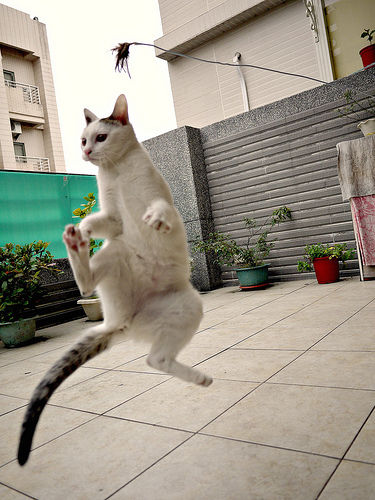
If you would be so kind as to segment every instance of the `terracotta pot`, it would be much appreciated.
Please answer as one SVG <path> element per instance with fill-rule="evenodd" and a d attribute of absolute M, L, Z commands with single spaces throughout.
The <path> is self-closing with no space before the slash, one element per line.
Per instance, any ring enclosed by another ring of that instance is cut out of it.
<path fill-rule="evenodd" d="M 313 260 L 313 264 L 317 280 L 319 284 L 326 284 L 335 282 L 339 280 L 339 263 L 336 257 L 331 258 L 327 257 L 322 257 L 320 258 L 316 258 Z"/>
<path fill-rule="evenodd" d="M 375 62 L 375 44 L 371 44 L 361 49 L 359 53 L 362 59 L 363 65 L 365 67 Z"/>

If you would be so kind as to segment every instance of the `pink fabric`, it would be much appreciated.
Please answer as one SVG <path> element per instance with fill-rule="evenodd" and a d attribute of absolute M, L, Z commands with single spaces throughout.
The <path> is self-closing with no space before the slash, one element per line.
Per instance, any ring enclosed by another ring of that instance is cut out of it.
<path fill-rule="evenodd" d="M 375 195 L 369 195 L 351 198 L 351 204 L 353 220 L 359 246 L 364 265 L 375 265 Z"/>

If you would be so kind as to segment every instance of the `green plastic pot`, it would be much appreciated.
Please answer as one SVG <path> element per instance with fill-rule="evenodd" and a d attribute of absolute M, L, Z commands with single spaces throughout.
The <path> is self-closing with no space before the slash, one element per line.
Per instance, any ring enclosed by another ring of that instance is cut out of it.
<path fill-rule="evenodd" d="M 36 324 L 35 319 L 32 318 L 28 319 L 23 319 L 19 321 L 7 323 L 0 323 L 0 338 L 3 342 L 6 348 L 16 347 L 32 339 L 35 335 L 36 328 Z"/>
<path fill-rule="evenodd" d="M 246 268 L 240 268 L 236 269 L 237 276 L 240 284 L 240 288 L 242 289 L 259 287 L 259 286 L 268 284 L 268 270 L 269 264 L 265 264 L 263 265 L 254 267 Z"/>

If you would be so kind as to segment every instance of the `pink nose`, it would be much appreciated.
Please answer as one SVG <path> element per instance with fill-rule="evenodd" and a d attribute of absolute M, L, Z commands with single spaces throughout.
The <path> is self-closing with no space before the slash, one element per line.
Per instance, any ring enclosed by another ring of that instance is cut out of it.
<path fill-rule="evenodd" d="M 87 148 L 88 149 L 84 149 L 84 152 L 88 157 L 92 151 L 91 149 Z"/>

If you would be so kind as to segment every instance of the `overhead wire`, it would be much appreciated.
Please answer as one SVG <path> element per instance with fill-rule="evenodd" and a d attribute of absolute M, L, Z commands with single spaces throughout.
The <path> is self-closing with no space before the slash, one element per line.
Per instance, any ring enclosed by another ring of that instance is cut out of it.
<path fill-rule="evenodd" d="M 127 72 L 129 77 L 131 78 L 128 63 L 130 45 L 152 47 L 159 50 L 176 56 L 195 60 L 206 63 L 224 66 L 241 67 L 247 67 L 260 70 L 267 71 L 289 76 L 302 78 L 324 84 L 328 83 L 328 82 L 309 76 L 260 66 L 251 64 L 237 63 L 226 62 L 206 59 L 197 57 L 160 47 L 151 43 L 139 42 L 126 42 L 122 43 L 119 43 L 116 47 L 112 49 L 112 52 L 117 52 L 116 59 L 115 69 L 120 72 L 123 71 Z"/>

